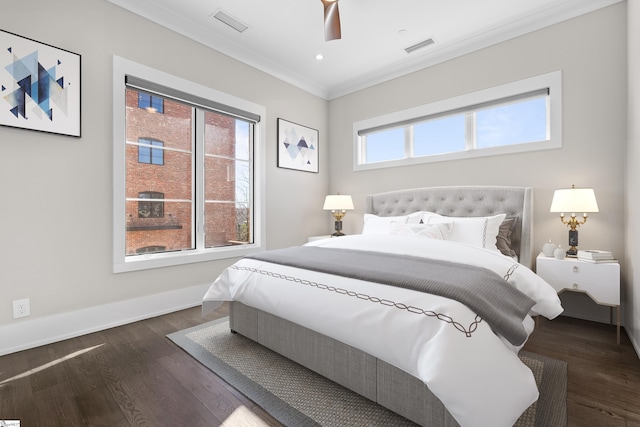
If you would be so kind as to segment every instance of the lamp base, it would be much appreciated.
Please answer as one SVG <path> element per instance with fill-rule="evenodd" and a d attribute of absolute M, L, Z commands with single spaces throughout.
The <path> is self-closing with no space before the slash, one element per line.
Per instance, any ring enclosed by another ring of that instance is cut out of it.
<path fill-rule="evenodd" d="M 338 237 L 346 235 L 341 231 L 342 229 L 342 222 L 341 220 L 337 220 L 336 222 L 335 220 L 334 227 L 335 231 L 332 235 L 332 237 Z"/>
<path fill-rule="evenodd" d="M 572 229 L 573 230 L 569 230 L 569 236 L 568 243 L 570 248 L 568 249 L 566 253 L 567 257 L 577 257 L 578 234 L 578 230 Z"/>

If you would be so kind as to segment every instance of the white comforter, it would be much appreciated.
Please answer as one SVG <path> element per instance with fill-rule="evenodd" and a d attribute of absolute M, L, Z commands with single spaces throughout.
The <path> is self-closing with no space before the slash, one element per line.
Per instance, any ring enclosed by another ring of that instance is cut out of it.
<path fill-rule="evenodd" d="M 512 426 L 519 417 L 539 396 L 532 372 L 517 357 L 518 350 L 493 332 L 483 320 L 473 329 L 477 316 L 464 305 L 450 299 L 403 289 L 243 258 L 222 273 L 214 282 L 202 300 L 204 311 L 212 309 L 224 301 L 235 300 L 286 319 L 360 349 L 421 379 L 442 402 L 461 426 Z M 360 235 L 315 241 L 309 245 L 399 253 L 466 263 L 490 269 L 503 276 L 511 271 L 509 282 L 535 300 L 531 315 L 539 314 L 551 319 L 563 311 L 555 291 L 532 271 L 497 252 L 449 241 L 381 235 Z M 386 300 L 419 308 L 430 314 L 416 314 L 397 307 L 380 304 L 378 300 Z M 523 324 L 529 333 L 533 330 L 533 320 L 528 315 Z M 335 288 L 354 291 L 358 297 L 336 292 Z M 452 319 L 471 334 L 459 330 L 448 319 Z M 307 281 L 321 286 L 309 285 Z"/>

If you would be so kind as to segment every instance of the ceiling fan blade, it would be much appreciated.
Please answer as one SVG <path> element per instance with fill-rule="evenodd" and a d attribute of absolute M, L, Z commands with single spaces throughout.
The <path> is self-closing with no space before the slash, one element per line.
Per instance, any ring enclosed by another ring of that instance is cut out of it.
<path fill-rule="evenodd" d="M 324 19 L 325 41 L 335 40 L 341 38 L 341 32 L 339 12 L 338 5 L 338 0 L 321 0 L 324 7 Z"/>

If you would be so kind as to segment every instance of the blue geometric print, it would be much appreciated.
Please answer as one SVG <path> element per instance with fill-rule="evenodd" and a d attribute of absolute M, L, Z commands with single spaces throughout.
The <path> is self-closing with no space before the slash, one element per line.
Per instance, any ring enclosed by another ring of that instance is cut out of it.
<path fill-rule="evenodd" d="M 67 92 L 64 88 L 64 81 L 62 77 L 56 79 L 56 67 L 62 63 L 57 60 L 57 65 L 47 69 L 38 61 L 38 50 L 18 59 L 14 54 L 14 61 L 5 68 L 13 78 L 16 84 L 14 91 L 3 97 L 10 105 L 10 112 L 17 118 L 22 117 L 27 120 L 27 106 L 29 98 L 38 106 L 40 111 L 30 111 L 42 118 L 42 113 L 51 121 L 53 121 L 53 113 L 52 102 L 66 114 L 67 106 Z M 1 90 L 4 92 L 8 89 L 3 85 Z M 11 46 L 7 51 L 12 52 Z"/>

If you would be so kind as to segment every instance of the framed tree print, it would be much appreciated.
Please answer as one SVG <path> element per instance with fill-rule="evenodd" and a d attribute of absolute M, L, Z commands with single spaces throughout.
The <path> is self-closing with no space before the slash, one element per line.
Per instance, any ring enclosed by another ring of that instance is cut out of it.
<path fill-rule="evenodd" d="M 81 57 L 77 54 L 33 40 L 0 30 L 0 125 L 65 135 L 80 137 L 81 69 Z"/>
<path fill-rule="evenodd" d="M 278 167 L 309 172 L 318 173 L 319 169 L 318 163 L 319 159 L 318 153 L 319 133 L 317 130 L 282 119 L 278 118 L 277 126 L 278 138 Z"/>

